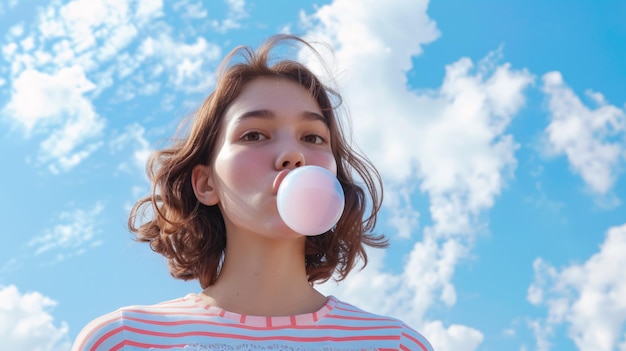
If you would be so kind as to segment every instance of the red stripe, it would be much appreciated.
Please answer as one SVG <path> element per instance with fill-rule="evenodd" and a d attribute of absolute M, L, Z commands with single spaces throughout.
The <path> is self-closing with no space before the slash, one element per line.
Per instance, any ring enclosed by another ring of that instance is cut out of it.
<path fill-rule="evenodd" d="M 393 319 L 383 316 L 368 317 L 348 316 L 338 316 L 329 314 L 328 318 L 329 317 L 334 318 L 348 319 L 361 320 L 392 321 Z M 357 314 L 372 316 L 372 314 L 356 308 L 350 305 L 344 304 L 353 308 L 349 309 L 340 305 L 335 306 L 336 309 Z"/>
<path fill-rule="evenodd" d="M 153 336 L 168 338 L 176 338 L 192 336 L 201 336 L 217 338 L 225 338 L 238 340 L 255 341 L 266 341 L 271 340 L 282 341 L 305 342 L 316 342 L 331 341 L 336 342 L 359 341 L 393 340 L 398 338 L 395 336 L 357 336 L 335 337 L 328 336 L 320 337 L 302 337 L 286 336 L 280 337 L 274 336 L 260 337 L 223 333 L 200 332 L 166 333 L 162 333 L 144 330 L 125 326 L 113 330 L 105 334 L 92 346 L 91 350 L 97 350 L 100 345 L 104 343 L 106 339 L 117 333 L 127 331 L 139 334 Z M 126 346 L 134 346 L 146 348 L 161 348 L 182 347 L 186 346 L 185 344 L 171 345 L 148 344 L 130 340 L 125 340 L 111 348 L 111 351 L 117 351 Z M 403 333 L 406 336 L 417 343 L 421 347 L 423 351 L 428 351 L 426 347 L 419 341 Z M 412 351 L 403 345 L 399 347 L 405 351 Z"/>
<path fill-rule="evenodd" d="M 101 336 L 91 348 L 96 349 L 108 339 L 118 333 L 126 331 L 133 332 L 138 334 L 170 338 L 190 336 L 223 337 L 250 341 L 257 340 L 261 341 L 276 340 L 303 342 L 342 341 L 388 340 L 398 339 L 398 336 L 379 336 L 375 335 L 367 336 L 357 336 L 335 337 L 328 336 L 318 337 L 307 337 L 287 336 L 279 337 L 275 336 L 257 337 L 225 333 L 218 333 L 206 331 L 194 331 L 178 333 L 164 333 L 126 326 L 122 326 L 114 329 Z M 160 322 L 126 317 L 129 319 L 160 325 L 182 325 L 190 323 L 200 323 L 206 325 L 223 325 L 218 323 L 202 321 L 180 321 Z M 315 326 L 314 329 L 340 330 L 370 330 L 389 329 L 389 327 L 380 326 L 364 327 L 323 326 L 322 326 Z M 402 335 L 416 344 L 424 351 L 428 351 L 428 349 L 422 342 L 408 334 L 402 332 Z M 301 326 L 293 326 L 294 329 L 307 329 L 307 327 Z M 401 349 L 407 351 L 412 351 L 402 344 Z M 246 328 L 250 330 L 256 328 Z M 81 345 L 81 349 L 85 346 Z"/>
<path fill-rule="evenodd" d="M 199 315 L 199 313 L 195 312 L 172 311 L 158 311 L 160 312 L 154 311 L 141 310 L 131 309 L 126 309 L 122 312 L 125 314 L 132 313 L 150 315 L 170 315 L 174 314 L 181 315 Z M 216 314 L 211 314 L 209 313 L 205 315 L 218 315 Z"/>
<path fill-rule="evenodd" d="M 399 329 L 399 326 L 389 325 L 359 326 L 327 325 L 318 325 L 314 326 L 310 325 L 285 325 L 281 326 L 276 326 L 271 329 L 276 330 L 285 329 L 287 328 L 304 330 L 305 329 L 341 330 L 348 330 L 355 331 L 370 330 Z M 146 319 L 131 317 L 124 317 L 125 320 L 133 321 L 150 325 L 167 326 L 180 326 L 192 324 L 215 326 L 225 326 L 225 323 L 202 320 L 183 320 L 161 321 Z M 228 325 L 229 328 L 233 328 L 251 330 L 264 330 L 268 328 L 262 327 L 232 324 L 234 325 Z M 292 323 L 296 323 L 295 316 L 291 316 L 292 320 Z M 245 323 L 245 315 L 242 315 L 242 323 Z"/>
<path fill-rule="evenodd" d="M 347 316 L 340 316 L 329 314 L 326 316 L 330 318 L 350 320 L 377 321 L 389 321 L 389 318 L 381 317 L 369 317 Z M 123 313 L 133 313 L 153 315 L 168 315 L 172 314 L 172 311 L 149 311 L 137 309 L 125 309 Z M 352 312 L 358 314 L 371 315 L 368 313 L 360 310 L 350 309 L 345 308 L 338 305 L 334 307 L 344 311 Z M 173 309 L 177 308 L 194 309 L 198 307 L 195 305 L 191 305 L 189 306 L 170 307 Z M 197 313 L 191 312 L 186 312 L 178 311 L 175 313 L 182 315 L 197 315 Z M 220 314 L 208 314 L 211 315 L 218 315 L 221 317 L 225 316 L 226 310 L 220 309 Z M 319 316 L 317 312 L 313 312 L 313 318 L 315 322 L 319 321 Z M 204 307 L 207 310 L 213 307 L 209 305 Z"/>
<path fill-rule="evenodd" d="M 179 348 L 183 348 L 189 345 L 185 344 L 171 345 L 160 345 L 141 343 L 130 340 L 125 340 L 111 348 L 110 351 L 117 351 L 121 349 L 126 346 L 131 346 L 140 347 L 145 349 L 149 348 L 151 349 L 158 348 L 163 349 L 176 347 Z"/>
<path fill-rule="evenodd" d="M 194 304 L 186 305 L 182 305 L 164 305 L 142 306 L 131 306 L 124 308 L 124 312 L 131 311 L 135 312 L 139 311 L 147 313 L 171 313 L 171 310 L 182 309 L 197 309 L 198 305 Z M 152 310 L 168 310 L 165 312 L 156 312 Z M 139 308 L 132 308 L 137 307 Z"/>
<path fill-rule="evenodd" d="M 283 336 L 277 336 L 255 337 L 244 335 L 225 333 L 220 333 L 204 331 L 185 332 L 177 333 L 165 333 L 146 330 L 126 326 L 119 329 L 130 332 L 145 335 L 169 338 L 176 338 L 194 336 L 200 336 L 233 339 L 251 341 L 267 341 L 269 340 L 303 342 L 341 341 L 386 340 L 398 340 L 397 336 L 390 335 L 356 336 L 335 337 L 331 336 L 311 337 Z"/>
<path fill-rule="evenodd" d="M 100 323 L 99 323 L 89 330 L 89 332 L 83 339 L 81 344 L 79 345 L 78 350 L 84 350 L 87 340 L 91 339 L 92 335 L 97 331 L 98 331 L 106 325 L 109 324 L 113 324 L 122 319 L 122 315 L 118 316 L 119 317 L 104 320 Z M 118 333 L 116 332 L 122 328 L 116 328 L 101 336 L 96 346 L 102 343 L 106 338 Z"/>
<path fill-rule="evenodd" d="M 91 349 L 93 350 L 97 350 L 101 344 L 105 342 L 106 340 L 107 339 L 120 332 L 123 332 L 125 328 L 123 326 L 114 329 L 106 333 L 99 338 L 96 343 L 95 342 Z M 78 350 L 82 350 L 84 345 L 80 345 L 82 346 Z M 87 339 L 88 338 L 84 339 L 87 340 Z"/>
<path fill-rule="evenodd" d="M 402 333 L 402 335 L 420 346 L 423 351 L 428 351 L 428 349 L 422 342 L 408 334 L 404 333 Z"/>
<path fill-rule="evenodd" d="M 366 326 L 362 327 L 333 325 L 311 326 L 305 326 L 294 325 L 290 326 L 276 327 L 273 329 L 281 329 L 289 327 L 295 329 L 301 330 L 315 328 L 313 329 L 334 330 L 354 331 L 365 330 L 377 330 L 397 328 L 393 326 Z M 199 324 L 206 325 L 223 326 L 223 324 L 215 322 L 192 320 L 170 321 L 159 321 L 149 320 L 131 317 L 125 317 L 125 319 L 153 325 L 172 326 L 172 325 L 177 326 L 189 324 Z M 108 332 L 98 339 L 94 346 L 96 349 L 107 339 L 124 330 L 134 330 L 142 335 L 141 329 L 129 327 L 119 327 Z M 264 328 L 238 325 L 233 325 L 229 327 L 235 328 L 253 330 L 262 329 Z M 123 317 L 119 317 L 102 323 L 92 330 L 96 330 L 106 323 L 114 323 Z M 407 337 L 421 346 L 424 351 L 428 350 L 422 343 L 408 335 L 404 334 Z M 314 318 L 317 322 L 316 314 L 314 314 Z M 198 335 L 202 335 L 204 334 L 198 331 Z M 80 349 L 84 348 L 84 344 L 79 348 Z M 90 339 L 87 336 L 85 340 Z M 242 314 L 242 318 L 246 317 Z M 155 335 L 159 335 L 157 332 Z M 371 337 L 375 339 L 376 337 Z"/>
<path fill-rule="evenodd" d="M 339 304 L 335 306 L 335 308 L 341 310 L 354 313 L 365 314 L 371 314 L 367 312 L 357 308 L 351 305 L 344 303 L 340 304 L 342 305 Z M 343 306 L 348 306 L 346 307 Z"/>
<path fill-rule="evenodd" d="M 381 318 L 361 317 L 350 316 L 336 315 L 328 315 L 327 318 L 340 319 L 345 320 L 349 320 L 370 321 L 384 321 L 388 322 L 393 320 L 386 318 Z"/>

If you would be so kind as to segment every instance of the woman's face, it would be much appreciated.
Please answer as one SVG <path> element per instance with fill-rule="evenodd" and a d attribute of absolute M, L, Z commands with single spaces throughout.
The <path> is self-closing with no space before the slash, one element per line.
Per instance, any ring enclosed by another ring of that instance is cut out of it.
<path fill-rule="evenodd" d="M 220 134 L 217 140 L 214 159 L 207 168 L 207 180 L 214 196 L 206 204 L 218 204 L 224 218 L 227 232 L 240 231 L 259 234 L 271 237 L 293 237 L 297 235 L 284 224 L 277 211 L 276 197 L 278 186 L 288 171 L 300 166 L 311 165 L 321 166 L 336 174 L 337 166 L 331 148 L 330 132 L 318 104 L 305 88 L 294 82 L 279 78 L 261 77 L 247 83 L 241 93 L 230 105 L 223 116 Z"/>

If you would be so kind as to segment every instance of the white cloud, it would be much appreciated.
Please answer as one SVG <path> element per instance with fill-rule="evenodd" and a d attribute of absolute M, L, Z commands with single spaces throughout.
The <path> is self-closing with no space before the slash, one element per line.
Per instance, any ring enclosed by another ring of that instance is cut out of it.
<path fill-rule="evenodd" d="M 82 111 L 76 111 L 72 103 L 78 100 L 81 104 L 85 104 L 83 94 L 93 89 L 94 85 L 85 76 L 81 67 L 75 66 L 59 71 L 56 75 L 51 75 L 30 69 L 23 72 L 13 81 L 13 89 L 11 99 L 5 108 L 8 116 L 22 124 L 30 132 L 36 124 L 41 123 L 47 124 L 60 120 L 63 114 L 76 114 L 82 112 L 88 114 L 94 113 L 91 108 L 86 108 Z"/>
<path fill-rule="evenodd" d="M 147 161 L 152 151 L 149 143 L 145 136 L 145 128 L 138 123 L 134 123 L 126 127 L 123 133 L 113 139 L 109 144 L 113 152 L 118 152 L 131 146 L 134 148 L 131 161 L 135 168 L 143 170 L 145 169 Z M 123 169 L 127 169 L 128 165 L 124 162 L 119 167 Z"/>
<path fill-rule="evenodd" d="M 96 203 L 93 208 L 87 211 L 80 209 L 63 212 L 58 217 L 59 224 L 45 231 L 43 235 L 35 237 L 28 242 L 28 246 L 34 247 L 36 256 L 52 250 L 58 250 L 57 260 L 61 260 L 72 255 L 83 254 L 88 247 L 98 246 L 100 242 L 97 237 L 99 230 L 97 226 L 97 218 L 104 208 L 102 204 Z"/>
<path fill-rule="evenodd" d="M 61 351 L 70 349 L 68 337 L 68 325 L 63 321 L 60 326 L 55 325 L 53 316 L 48 311 L 58 303 L 38 292 L 21 294 L 14 285 L 0 287 L 0 338 L 4 350 Z"/>
<path fill-rule="evenodd" d="M 94 84 L 86 78 L 81 66 L 73 66 L 59 70 L 56 74 L 51 75 L 31 69 L 25 70 L 13 81 L 11 99 L 4 109 L 4 114 L 25 128 L 28 136 L 36 126 L 40 125 L 45 129 L 52 129 L 48 137 L 41 143 L 39 160 L 49 164 L 50 169 L 55 172 L 69 170 L 76 165 L 99 147 L 97 139 L 101 134 L 105 125 L 104 119 L 97 115 L 92 104 L 84 95 L 94 88 Z"/>
<path fill-rule="evenodd" d="M 10 272 L 14 272 L 20 265 L 20 261 L 19 261 L 15 258 L 11 258 L 1 266 L 0 267 L 0 278 Z"/>
<path fill-rule="evenodd" d="M 105 121 L 95 110 L 93 102 L 104 91 L 112 87 L 119 90 L 114 95 L 117 102 L 132 99 L 137 95 L 153 95 L 163 87 L 186 92 L 206 92 L 214 83 L 213 69 L 221 54 L 220 48 L 197 36 L 189 43 L 182 39 L 172 39 L 170 25 L 157 19 L 163 15 L 163 0 L 74 0 L 66 3 L 54 2 L 39 11 L 36 26 L 26 33 L 23 26 L 13 26 L 2 45 L 3 58 L 9 64 L 0 66 L 8 75 L 12 91 L 10 99 L 1 111 L 12 121 L 25 128 L 28 134 L 48 135 L 41 143 L 38 160 L 55 173 L 66 171 L 81 163 L 103 144 Z M 239 18 L 245 13 L 242 2 L 235 1 L 229 4 L 231 16 Z M 152 37 L 145 33 L 153 31 L 163 34 Z"/>
<path fill-rule="evenodd" d="M 440 321 L 429 322 L 425 327 L 423 331 L 429 335 L 430 341 L 435 346 L 435 350 L 476 350 L 483 340 L 483 335 L 477 330 L 461 325 L 452 324 L 446 328 Z"/>
<path fill-rule="evenodd" d="M 546 325 L 545 321 L 539 319 L 536 319 L 528 321 L 528 326 L 532 331 L 535 337 L 537 351 L 549 351 L 551 346 L 550 339 L 553 335 L 554 331 L 552 325 Z"/>
<path fill-rule="evenodd" d="M 169 34 L 162 34 L 157 37 L 149 37 L 142 42 L 137 55 L 138 62 L 153 62 L 152 70 L 144 80 L 150 81 L 166 72 L 170 85 L 177 89 L 188 92 L 206 92 L 215 82 L 212 69 L 221 55 L 221 50 L 219 46 L 209 43 L 203 37 L 198 37 L 194 43 L 189 44 L 174 40 Z"/>
<path fill-rule="evenodd" d="M 6 5 L 4 3 L 0 3 L 0 15 L 4 15 L 8 7 L 9 10 L 14 8 L 18 4 L 18 0 L 9 0 L 6 4 Z M 6 6 L 6 8 L 4 7 Z"/>
<path fill-rule="evenodd" d="M 216 31 L 224 33 L 225 32 L 232 29 L 236 29 L 241 27 L 241 20 L 245 19 L 249 15 L 245 9 L 245 0 L 226 0 L 228 7 L 228 11 L 227 16 L 223 21 L 213 20 L 212 25 Z"/>
<path fill-rule="evenodd" d="M 172 7 L 175 11 L 181 12 L 182 18 L 190 18 L 194 19 L 205 18 L 208 16 L 208 12 L 201 1 L 194 2 L 189 0 L 182 0 L 173 4 Z"/>
<path fill-rule="evenodd" d="M 390 213 L 389 224 L 396 229 L 398 237 L 405 238 L 410 238 L 414 232 L 416 232 L 419 227 L 419 214 L 413 207 L 410 195 L 414 192 L 414 187 L 407 187 L 385 192 L 385 204 Z M 390 188 L 394 186 L 394 184 L 389 184 Z"/>
<path fill-rule="evenodd" d="M 37 27 L 31 32 L 15 29 L 2 46 L 4 58 L 10 65 L 10 75 L 16 79 L 25 70 L 35 70 L 52 74 L 68 67 L 80 67 L 98 88 L 91 93 L 95 96 L 113 84 L 113 74 L 117 73 L 117 78 L 133 82 L 127 91 L 142 89 L 141 94 L 155 94 L 160 86 L 155 84 L 154 79 L 162 74 L 169 80 L 168 86 L 188 92 L 204 91 L 213 84 L 211 67 L 221 54 L 218 46 L 208 43 L 203 37 L 197 37 L 193 43 L 171 38 L 171 25 L 158 19 L 163 16 L 163 0 L 74 0 L 64 4 L 54 3 L 41 10 L 39 14 Z M 232 0 L 229 4 L 229 18 L 241 19 L 245 15 L 244 2 Z M 150 37 L 149 32 L 163 33 L 157 37 Z M 150 53 L 145 49 L 154 49 Z M 16 42 L 24 44 L 19 47 Z"/>
<path fill-rule="evenodd" d="M 38 160 L 55 173 L 69 170 L 79 164 L 102 145 L 101 139 L 105 125 L 105 119 L 99 116 L 96 112 L 91 100 L 112 83 L 109 75 L 98 73 L 132 43 L 138 32 L 161 14 L 162 1 L 95 0 L 77 0 L 64 3 L 54 2 L 39 11 L 37 25 L 27 34 L 21 26 L 12 28 L 2 48 L 4 59 L 10 64 L 9 81 L 12 87 L 10 99 L 2 111 L 9 119 L 24 127 L 28 135 L 35 133 L 48 135 L 41 143 Z"/>
<path fill-rule="evenodd" d="M 549 101 L 550 123 L 545 131 L 547 152 L 554 155 L 565 155 L 573 171 L 579 174 L 592 192 L 599 195 L 606 195 L 613 186 L 626 158 L 626 112 L 618 107 L 608 104 L 600 93 L 588 91 L 587 95 L 598 107 L 594 109 L 587 107 L 564 81 L 562 75 L 558 72 L 550 72 L 543 76 L 543 90 Z"/>
<path fill-rule="evenodd" d="M 523 89 L 531 83 L 533 77 L 525 71 L 513 71 L 508 64 L 499 65 L 490 76 L 480 72 L 487 72 L 485 63 L 478 67 L 479 72 L 472 74 L 473 63 L 468 59 L 464 58 L 447 66 L 443 85 L 431 101 L 415 105 L 414 110 L 422 112 L 414 123 L 416 130 L 415 140 L 399 158 L 416 162 L 422 181 L 421 190 L 429 194 L 431 201 L 431 212 L 437 234 L 442 235 L 472 232 L 473 218 L 481 211 L 492 207 L 494 199 L 505 185 L 505 181 L 512 173 L 516 165 L 514 154 L 517 145 L 511 136 L 504 133 L 514 113 L 520 108 L 523 101 Z"/>
<path fill-rule="evenodd" d="M 548 313 L 544 320 L 535 322 L 532 326 L 538 336 L 538 342 L 545 346 L 537 345 L 542 350 L 548 350 L 547 339 L 557 325 L 566 324 L 568 328 L 568 335 L 580 350 L 612 351 L 626 343 L 626 269 L 626 255 L 626 224 L 608 229 L 606 238 L 599 251 L 582 264 L 572 264 L 562 269 L 557 269 L 539 258 L 533 263 L 535 278 L 528 290 L 527 300 L 537 306 L 546 306 Z"/>
<path fill-rule="evenodd" d="M 95 70 L 103 63 L 111 60 L 116 54 L 129 46 L 140 30 L 162 15 L 162 1 L 96 0 L 75 0 L 60 6 L 51 5 L 42 12 L 39 21 L 39 41 L 52 46 L 52 62 L 55 67 L 64 67 L 72 65 L 80 65 L 87 71 Z M 39 47 L 38 50 L 45 51 L 46 47 Z M 46 63 L 38 61 L 39 65 Z"/>
<path fill-rule="evenodd" d="M 358 282 L 348 280 L 341 294 L 352 300 L 364 301 L 364 307 L 398 316 L 425 331 L 437 350 L 475 350 L 482 340 L 482 334 L 473 328 L 451 324 L 446 328 L 438 321 L 425 321 L 425 312 L 435 304 L 455 305 L 456 294 L 452 280 L 457 262 L 468 255 L 476 228 L 484 225 L 480 220 L 481 215 L 490 208 L 516 167 L 515 151 L 517 146 L 511 135 L 506 134 L 506 128 L 524 103 L 523 91 L 535 78 L 525 70 L 515 70 L 508 63 L 500 64 L 501 52 L 496 50 L 476 65 L 469 58 L 463 58 L 447 66 L 442 85 L 438 89 L 417 92 L 408 90 L 406 74 L 412 67 L 412 57 L 421 54 L 423 46 L 440 36 L 435 24 L 426 13 L 428 1 L 360 1 L 336 0 L 332 4 L 320 7 L 314 15 L 302 17 L 311 39 L 331 44 L 334 49 L 330 64 L 353 120 L 355 137 L 365 153 L 374 161 L 384 178 L 387 192 L 416 188 L 428 196 L 433 225 L 423 229 L 423 241 L 415 243 L 402 272 L 398 274 L 385 273 L 381 266 L 358 274 L 361 280 L 397 282 L 394 290 L 386 295 L 395 304 L 386 309 L 371 303 L 372 288 L 358 290 L 350 287 Z M 392 215 L 414 224 L 419 215 L 411 206 L 399 206 L 407 194 L 390 194 Z"/>
<path fill-rule="evenodd" d="M 153 21 L 157 18 L 163 16 L 163 0 L 143 0 L 135 2 L 136 6 L 135 19 L 138 25 L 143 26 Z"/>
<path fill-rule="evenodd" d="M 18 25 L 14 25 L 9 28 L 9 34 L 14 37 L 18 37 L 21 36 L 24 32 L 24 28 L 23 24 L 16 24 Z"/>
<path fill-rule="evenodd" d="M 524 196 L 524 201 L 529 204 L 533 205 L 546 214 L 555 218 L 559 218 L 562 223 L 567 223 L 568 220 L 564 213 L 563 209 L 566 208 L 566 204 L 564 202 L 555 200 L 549 198 L 540 181 L 535 181 L 535 192 Z"/>

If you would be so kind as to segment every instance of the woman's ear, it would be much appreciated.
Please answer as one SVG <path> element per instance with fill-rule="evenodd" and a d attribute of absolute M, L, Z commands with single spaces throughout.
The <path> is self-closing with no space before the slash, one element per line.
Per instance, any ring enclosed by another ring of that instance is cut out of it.
<path fill-rule="evenodd" d="M 197 165 L 193 168 L 191 177 L 192 185 L 195 195 L 199 202 L 205 205 L 210 206 L 215 205 L 220 201 L 213 183 L 212 171 L 210 167 L 206 165 Z"/>

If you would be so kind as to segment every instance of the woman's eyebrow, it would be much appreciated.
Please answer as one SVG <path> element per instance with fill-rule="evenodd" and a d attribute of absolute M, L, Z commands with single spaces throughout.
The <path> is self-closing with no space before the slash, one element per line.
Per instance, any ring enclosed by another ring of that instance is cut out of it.
<path fill-rule="evenodd" d="M 254 110 L 245 112 L 238 116 L 235 123 L 241 123 L 246 120 L 253 118 L 266 119 L 275 119 L 275 114 L 273 111 L 265 109 L 261 109 L 259 110 Z M 326 118 L 320 114 L 316 112 L 310 111 L 304 111 L 300 113 L 302 119 L 313 121 L 320 121 L 327 125 L 328 124 Z"/>
<path fill-rule="evenodd" d="M 236 120 L 236 123 L 240 123 L 244 121 L 245 120 L 253 118 L 266 119 L 274 119 L 275 117 L 274 113 L 272 111 L 264 109 L 260 109 L 262 110 L 254 110 L 245 112 L 238 116 Z"/>
<path fill-rule="evenodd" d="M 325 117 L 318 113 L 310 111 L 304 111 L 302 114 L 303 118 L 309 120 L 314 121 L 318 120 L 322 122 L 327 125 L 328 125 L 328 122 Z"/>

